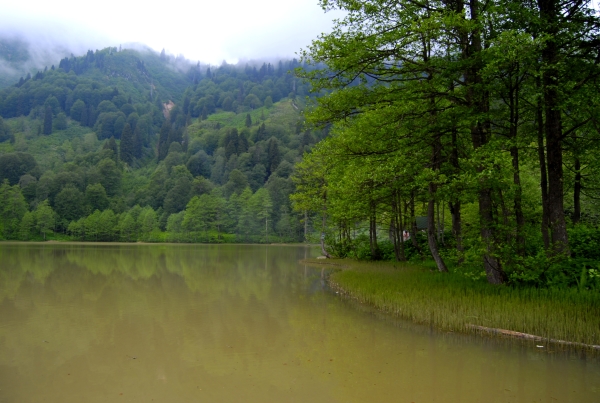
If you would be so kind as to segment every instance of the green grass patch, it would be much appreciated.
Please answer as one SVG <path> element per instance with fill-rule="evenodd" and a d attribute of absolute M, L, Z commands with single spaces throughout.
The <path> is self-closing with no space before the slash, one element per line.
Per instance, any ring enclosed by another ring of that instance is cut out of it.
<path fill-rule="evenodd" d="M 600 345 L 600 293 L 593 291 L 583 291 L 571 289 L 514 288 L 505 286 L 494 286 L 481 281 L 474 281 L 459 275 L 438 273 L 418 266 L 388 262 L 370 263 L 345 260 L 327 262 L 341 264 L 345 268 L 330 275 L 330 282 L 333 288 L 338 289 L 350 297 L 403 318 L 419 323 L 432 325 L 442 330 L 468 332 L 468 324 L 509 330 L 531 334 L 547 338 L 596 345 Z"/>
<path fill-rule="evenodd" d="M 212 114 L 207 117 L 206 122 L 219 122 L 222 126 L 227 127 L 235 127 L 240 130 L 245 127 L 246 117 L 249 113 L 255 126 L 258 123 L 262 123 L 261 117 L 265 116 L 265 120 L 269 115 L 270 109 L 263 107 L 254 110 L 241 113 L 229 112 L 225 111 Z"/>

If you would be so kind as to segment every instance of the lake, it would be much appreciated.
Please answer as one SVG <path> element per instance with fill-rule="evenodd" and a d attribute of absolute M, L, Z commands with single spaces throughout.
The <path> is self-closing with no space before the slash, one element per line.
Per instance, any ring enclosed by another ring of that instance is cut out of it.
<path fill-rule="evenodd" d="M 579 351 L 562 351 L 552 346 L 536 347 L 536 343 L 468 335 L 448 334 L 385 316 L 339 297 L 326 288 L 323 270 L 302 265 L 300 259 L 318 256 L 318 249 L 301 246 L 0 243 L 0 403 L 49 402 L 392 402 L 420 403 L 443 402 L 600 402 L 600 362 L 598 357 Z"/>

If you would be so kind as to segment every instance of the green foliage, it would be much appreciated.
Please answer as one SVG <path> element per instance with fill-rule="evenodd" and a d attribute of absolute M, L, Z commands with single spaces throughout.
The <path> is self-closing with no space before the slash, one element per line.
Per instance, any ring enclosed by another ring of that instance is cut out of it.
<path fill-rule="evenodd" d="M 572 257 L 579 259 L 588 259 L 600 261 L 600 229 L 598 228 L 582 224 L 574 227 L 569 230 L 569 236 L 571 244 Z"/>
<path fill-rule="evenodd" d="M 18 185 L 11 186 L 6 179 L 0 186 L 0 239 L 18 239 L 21 221 L 27 210 L 27 205 Z"/>
<path fill-rule="evenodd" d="M 595 290 L 600 291 L 600 279 L 598 275 L 600 268 L 600 255 L 598 251 L 598 246 L 600 239 L 600 232 L 597 228 L 584 225 L 579 225 L 569 230 L 570 242 L 572 250 L 572 256 L 567 259 L 557 256 L 550 256 L 541 251 L 534 256 L 529 256 L 519 261 L 509 275 L 510 284 L 518 286 L 561 288 L 572 287 L 584 290 Z"/>
<path fill-rule="evenodd" d="M 22 176 L 28 174 L 33 174 L 33 176 L 39 175 L 37 163 L 33 156 L 30 153 L 16 152 L 14 153 L 9 153 L 0 155 L 0 181 L 6 180 L 12 185 L 17 184 Z"/>
<path fill-rule="evenodd" d="M 299 68 L 296 73 L 309 81 L 314 92 L 329 91 L 306 108 L 307 127 L 329 127 L 328 137 L 313 148 L 296 167 L 294 203 L 295 210 L 321 222 L 320 227 L 335 254 L 381 259 L 383 243 L 392 242 L 395 260 L 406 260 L 408 250 L 400 243 L 406 229 L 415 238 L 418 218 L 425 219 L 429 252 L 441 272 L 449 271 L 444 260 L 457 264 L 465 274 L 477 277 L 482 270 L 490 283 L 499 284 L 506 282 L 548 286 L 581 286 L 591 275 L 578 256 L 592 253 L 586 245 L 596 241 L 592 234 L 574 234 L 569 242 L 565 213 L 572 197 L 572 225 L 597 216 L 597 154 L 593 122 L 600 99 L 592 82 L 598 74 L 597 51 L 587 52 L 598 32 L 600 20 L 588 2 L 575 3 L 502 1 L 432 2 L 399 1 L 392 7 L 380 0 L 322 2 L 324 7 L 344 10 L 345 15 L 330 33 L 323 34 L 302 52 L 302 61 L 313 68 Z M 257 131 L 255 139 L 264 140 L 262 131 Z M 450 226 L 453 236 L 446 237 Z M 578 245 L 578 237 L 587 239 Z"/>
<path fill-rule="evenodd" d="M 120 150 L 119 154 L 120 160 L 129 165 L 131 165 L 133 161 L 134 157 L 134 138 L 132 129 L 129 123 L 126 123 L 122 131 L 120 145 Z"/>
<path fill-rule="evenodd" d="M 53 121 L 52 126 L 54 131 L 55 130 L 66 130 L 67 128 L 67 117 L 65 113 L 64 112 L 60 112 Z"/>
<path fill-rule="evenodd" d="M 0 115 L 0 143 L 7 141 L 14 142 L 14 137 L 11 130 L 4 122 L 3 118 Z"/>
<path fill-rule="evenodd" d="M 53 117 L 52 108 L 48 105 L 45 109 L 44 119 L 43 124 L 43 134 L 48 135 L 52 133 L 53 122 L 52 124 Z"/>
<path fill-rule="evenodd" d="M 47 200 L 45 200 L 37 206 L 34 213 L 37 231 L 43 236 L 44 240 L 46 239 L 46 235 L 53 230 L 55 225 L 56 215 L 52 208 L 50 206 Z"/>
<path fill-rule="evenodd" d="M 282 239 L 277 236 L 285 233 L 288 241 L 298 240 L 299 219 L 291 210 L 287 196 L 292 192 L 288 178 L 299 155 L 294 135 L 300 117 L 298 105 L 292 105 L 285 97 L 292 86 L 301 87 L 286 70 L 298 66 L 297 61 L 282 63 L 278 69 L 266 64 L 260 69 L 226 65 L 212 69 L 210 75 L 180 59 L 175 69 L 168 57 L 127 50 L 116 52 L 110 48 L 62 60 L 56 69 L 41 73 L 17 86 L 0 90 L 0 113 L 5 119 L 2 126 L 10 138 L 0 145 L 0 174 L 25 197 L 26 209 L 9 237 L 28 239 L 71 236 L 81 240 L 159 241 L 167 239 L 184 242 L 203 240 L 213 242 L 240 240 L 251 242 Z M 47 206 L 53 213 L 52 230 L 36 231 L 35 206 Z M 188 212 L 186 208 L 194 197 L 203 199 L 202 211 Z M 187 227 L 194 214 L 205 215 L 192 231 Z M 261 122 L 260 126 L 244 127 L 247 114 L 251 122 Z M 195 119 L 203 110 L 205 120 Z M 268 191 L 258 192 L 269 182 Z M 246 225 L 239 223 L 242 216 L 246 217 Z"/>

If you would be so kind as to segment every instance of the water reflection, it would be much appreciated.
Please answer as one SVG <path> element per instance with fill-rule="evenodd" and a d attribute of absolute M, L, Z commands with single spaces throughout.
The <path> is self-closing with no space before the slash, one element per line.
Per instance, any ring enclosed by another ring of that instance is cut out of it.
<path fill-rule="evenodd" d="M 297 261 L 315 252 L 304 247 L 279 247 L 215 245 L 66 245 L 0 244 L 0 402 L 79 402 L 112 401 L 122 398 L 128 401 L 230 401 L 367 402 L 390 401 L 425 402 L 522 402 L 541 401 L 593 402 L 600 392 L 600 367 L 595 359 L 571 359 L 564 355 L 554 355 L 521 345 L 503 345 L 451 335 L 443 335 L 397 321 L 386 321 L 367 311 L 363 312 L 323 291 L 322 271 L 301 265 Z"/>

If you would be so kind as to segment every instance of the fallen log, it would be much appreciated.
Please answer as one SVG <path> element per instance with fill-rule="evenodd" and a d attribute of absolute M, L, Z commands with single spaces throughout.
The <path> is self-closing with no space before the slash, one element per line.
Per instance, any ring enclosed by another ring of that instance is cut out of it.
<path fill-rule="evenodd" d="M 496 334 L 500 334 L 513 337 L 537 341 L 545 341 L 551 343 L 566 345 L 589 348 L 594 349 L 600 350 L 600 345 L 594 345 L 576 342 L 571 342 L 563 340 L 555 339 L 551 339 L 535 335 L 525 333 L 502 329 L 496 328 L 492 328 L 471 324 L 467 324 L 466 327 L 469 328 L 486 332 Z"/>

